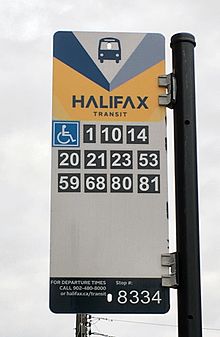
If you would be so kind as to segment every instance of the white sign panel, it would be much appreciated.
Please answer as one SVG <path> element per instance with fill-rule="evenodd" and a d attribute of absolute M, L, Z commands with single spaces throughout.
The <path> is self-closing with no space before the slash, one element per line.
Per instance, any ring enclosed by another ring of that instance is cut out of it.
<path fill-rule="evenodd" d="M 161 275 L 168 273 L 167 268 L 161 266 L 161 254 L 168 253 L 167 184 L 166 121 L 165 108 L 158 105 L 158 96 L 164 93 L 163 89 L 158 87 L 158 76 L 165 73 L 164 49 L 164 38 L 159 34 L 125 33 L 57 32 L 54 37 L 53 105 L 52 140 L 52 182 L 51 245 L 50 286 L 50 308 L 55 313 L 166 313 L 169 309 L 169 290 L 161 286 Z"/>

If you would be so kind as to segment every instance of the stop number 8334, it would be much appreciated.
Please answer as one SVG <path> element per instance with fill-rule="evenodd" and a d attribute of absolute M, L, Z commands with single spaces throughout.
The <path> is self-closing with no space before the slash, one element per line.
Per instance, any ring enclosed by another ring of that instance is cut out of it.
<path fill-rule="evenodd" d="M 158 289 L 152 296 L 151 293 L 147 290 L 143 290 L 140 292 L 139 292 L 136 290 L 132 290 L 129 292 L 128 292 L 124 290 L 120 290 L 118 293 L 118 297 L 117 300 L 119 304 L 125 304 L 128 302 L 134 305 L 139 303 L 139 302 L 146 305 L 152 302 L 157 303 L 155 304 L 160 304 L 162 300 L 160 295 L 160 291 Z"/>

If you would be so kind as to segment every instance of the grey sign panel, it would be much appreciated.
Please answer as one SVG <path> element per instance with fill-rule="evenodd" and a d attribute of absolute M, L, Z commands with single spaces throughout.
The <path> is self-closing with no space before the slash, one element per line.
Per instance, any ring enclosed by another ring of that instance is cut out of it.
<path fill-rule="evenodd" d="M 169 273 L 167 267 L 161 267 L 161 254 L 168 253 L 167 184 L 167 168 L 165 108 L 158 105 L 158 96 L 164 91 L 157 86 L 158 76 L 164 73 L 164 38 L 159 34 L 117 33 L 57 32 L 54 38 L 53 124 L 52 147 L 51 237 L 50 274 L 50 309 L 56 313 L 166 313 L 169 309 L 169 289 L 162 287 L 161 275 Z"/>

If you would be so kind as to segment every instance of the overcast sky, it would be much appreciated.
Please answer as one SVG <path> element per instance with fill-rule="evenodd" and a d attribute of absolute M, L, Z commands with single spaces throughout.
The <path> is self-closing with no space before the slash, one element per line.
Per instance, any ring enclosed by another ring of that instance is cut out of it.
<path fill-rule="evenodd" d="M 1 70 L 0 74 L 1 108 L 0 158 L 1 202 L 0 287 L 0 336 L 9 337 L 74 337 L 75 315 L 56 315 L 50 312 L 48 308 L 50 189 L 50 150 L 51 118 L 52 68 L 52 35 L 57 30 L 94 31 L 161 32 L 166 39 L 167 73 L 171 71 L 171 51 L 169 47 L 170 37 L 177 32 L 186 31 L 194 34 L 197 42 L 196 54 L 197 103 L 200 209 L 202 285 L 203 327 L 220 329 L 220 286 L 220 230 L 219 226 L 220 210 L 220 138 L 219 125 L 220 121 L 219 94 L 220 62 L 220 5 L 218 0 L 187 0 L 183 1 L 165 0 L 148 1 L 144 0 L 61 0 L 0 0 L 0 8 Z M 92 329 L 119 337 L 145 336 L 153 334 L 159 337 L 177 336 L 177 328 L 138 324 L 111 322 L 98 323 Z M 170 313 L 161 316 L 145 315 L 134 316 L 116 315 L 111 318 L 161 324 L 176 325 L 176 291 L 172 290 Z M 172 163 L 169 167 L 170 193 L 170 214 L 171 250 L 175 250 L 173 192 L 172 182 L 173 174 Z M 172 156 L 172 112 L 170 109 L 168 129 L 170 152 Z M 220 331 L 204 330 L 204 336 L 215 337 L 220 336 Z"/>

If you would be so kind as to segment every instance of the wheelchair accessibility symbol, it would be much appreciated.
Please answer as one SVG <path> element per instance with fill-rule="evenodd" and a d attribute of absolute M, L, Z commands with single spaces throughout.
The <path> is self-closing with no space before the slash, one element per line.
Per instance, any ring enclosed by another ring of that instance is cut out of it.
<path fill-rule="evenodd" d="M 79 122 L 75 121 L 62 121 L 56 122 L 58 121 L 53 121 L 53 146 L 68 147 L 78 147 L 79 145 Z"/>

